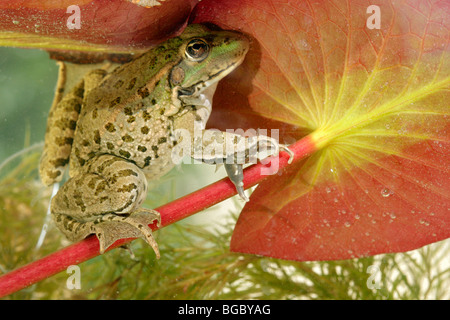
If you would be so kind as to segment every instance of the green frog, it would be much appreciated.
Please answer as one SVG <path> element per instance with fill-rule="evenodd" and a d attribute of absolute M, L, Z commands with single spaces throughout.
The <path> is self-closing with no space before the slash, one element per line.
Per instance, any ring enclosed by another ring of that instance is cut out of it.
<path fill-rule="evenodd" d="M 249 41 L 243 34 L 233 31 L 213 31 L 201 25 L 189 25 L 181 35 L 171 39 L 110 72 L 99 69 L 90 72 L 51 108 L 48 119 L 44 150 L 40 165 L 40 176 L 44 184 L 51 185 L 61 180 L 66 166 L 70 164 L 69 177 L 51 201 L 51 212 L 56 226 L 72 241 L 78 241 L 93 233 L 98 237 L 101 254 L 116 240 L 123 238 L 143 238 L 154 250 L 159 258 L 158 247 L 152 235 L 151 224 L 160 222 L 160 215 L 157 211 L 140 207 L 147 194 L 147 179 L 156 179 L 164 175 L 175 165 L 173 154 L 177 146 L 188 144 L 191 156 L 207 163 L 223 163 L 240 196 L 247 201 L 243 186 L 242 164 L 235 161 L 239 153 L 248 161 L 250 150 L 262 145 L 280 147 L 275 140 L 265 136 L 246 138 L 232 133 L 204 129 L 211 111 L 212 97 L 218 82 L 242 63 L 249 48 Z M 231 141 L 237 147 L 240 140 L 245 142 L 235 149 L 224 146 Z"/>

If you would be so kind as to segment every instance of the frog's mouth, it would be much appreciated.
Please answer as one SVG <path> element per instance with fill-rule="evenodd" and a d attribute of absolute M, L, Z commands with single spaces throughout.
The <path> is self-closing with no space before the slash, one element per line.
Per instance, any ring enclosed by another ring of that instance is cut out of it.
<path fill-rule="evenodd" d="M 178 90 L 178 99 L 187 105 L 205 106 L 205 104 L 211 106 L 213 97 L 217 86 L 218 81 L 214 81 L 210 82 L 200 82 L 196 84 L 186 88 L 180 87 Z"/>
<path fill-rule="evenodd" d="M 212 84 L 215 82 L 208 79 L 207 81 L 201 81 L 194 84 L 189 87 L 180 87 L 178 90 L 178 95 L 180 98 L 187 97 L 194 97 L 198 95 Z"/>

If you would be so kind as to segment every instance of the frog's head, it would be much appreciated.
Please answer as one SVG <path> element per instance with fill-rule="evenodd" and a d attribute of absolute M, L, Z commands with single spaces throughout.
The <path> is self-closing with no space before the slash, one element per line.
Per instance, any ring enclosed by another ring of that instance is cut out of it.
<path fill-rule="evenodd" d="M 249 48 L 249 41 L 243 34 L 231 31 L 214 31 L 210 30 L 204 26 L 195 24 L 187 26 L 181 37 L 182 41 L 179 51 L 181 62 L 174 66 L 170 74 L 170 83 L 173 88 L 177 87 L 179 98 L 194 98 L 206 89 L 211 87 L 215 88 L 215 84 L 241 64 Z"/>

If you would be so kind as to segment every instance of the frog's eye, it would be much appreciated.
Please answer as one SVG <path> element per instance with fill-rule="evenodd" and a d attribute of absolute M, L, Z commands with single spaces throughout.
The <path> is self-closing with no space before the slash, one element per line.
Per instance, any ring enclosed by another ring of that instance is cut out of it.
<path fill-rule="evenodd" d="M 208 56 L 209 52 L 209 46 L 204 40 L 200 39 L 192 39 L 187 45 L 185 51 L 186 56 L 191 60 L 194 61 L 198 62 L 203 60 Z"/>

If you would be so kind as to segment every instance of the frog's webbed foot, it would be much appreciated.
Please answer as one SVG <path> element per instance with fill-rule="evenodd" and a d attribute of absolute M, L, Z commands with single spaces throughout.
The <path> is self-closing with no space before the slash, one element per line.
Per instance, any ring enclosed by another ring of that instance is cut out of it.
<path fill-rule="evenodd" d="M 113 243 L 120 239 L 131 238 L 141 238 L 147 242 L 153 249 L 158 259 L 160 256 L 158 246 L 153 236 L 151 228 L 148 226 L 157 221 L 158 227 L 160 224 L 160 215 L 157 211 L 146 209 L 141 209 L 129 215 L 120 215 L 112 213 L 106 214 L 93 221 L 84 222 L 80 222 L 64 214 L 54 214 L 55 222 L 71 241 L 79 241 L 91 234 L 95 234 L 98 238 L 100 247 L 99 251 L 102 255 Z"/>
<path fill-rule="evenodd" d="M 115 242 L 120 239 L 129 238 L 141 238 L 147 242 L 153 249 L 158 260 L 160 257 L 158 246 L 153 236 L 152 231 L 149 225 L 157 221 L 158 225 L 160 224 L 160 216 L 158 212 L 153 210 L 141 210 L 128 216 L 124 216 L 113 214 L 107 214 L 92 223 L 91 229 L 92 233 L 95 233 L 100 242 L 100 252 L 101 254 Z"/>

